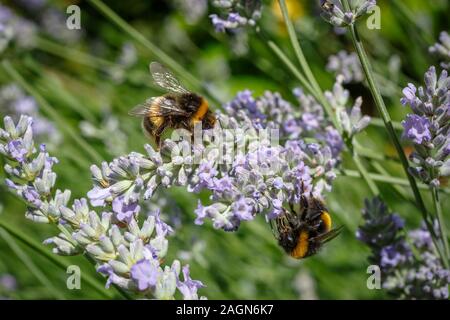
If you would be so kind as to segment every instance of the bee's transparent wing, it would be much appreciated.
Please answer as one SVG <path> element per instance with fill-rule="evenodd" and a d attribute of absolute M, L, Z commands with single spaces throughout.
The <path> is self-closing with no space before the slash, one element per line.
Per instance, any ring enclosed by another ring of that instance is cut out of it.
<path fill-rule="evenodd" d="M 160 109 L 163 114 L 168 115 L 189 116 L 189 113 L 185 111 L 178 106 L 177 107 L 177 102 L 173 99 L 162 97 L 159 103 Z"/>
<path fill-rule="evenodd" d="M 176 106 L 176 101 L 172 99 L 168 99 L 164 97 L 153 97 L 146 100 L 143 104 L 139 104 L 129 111 L 129 115 L 140 117 L 156 117 L 172 115 L 183 116 L 188 116 L 189 114 L 183 110 Z M 156 103 L 157 107 L 154 106 Z"/>
<path fill-rule="evenodd" d="M 153 104 L 156 98 L 157 97 L 153 97 L 148 99 L 143 103 L 138 105 L 131 109 L 128 113 L 130 115 L 138 117 L 143 117 L 148 115 L 151 111 L 152 104 Z"/>
<path fill-rule="evenodd" d="M 343 226 L 340 226 L 340 227 L 333 229 L 328 232 L 318 236 L 310 239 L 310 241 L 315 240 L 319 240 L 322 244 L 330 241 L 337 237 L 339 235 L 343 228 Z"/>
<path fill-rule="evenodd" d="M 183 87 L 177 79 L 171 72 L 158 62 L 151 62 L 149 68 L 152 76 L 157 85 L 171 92 L 176 93 L 189 93 L 189 91 Z"/>

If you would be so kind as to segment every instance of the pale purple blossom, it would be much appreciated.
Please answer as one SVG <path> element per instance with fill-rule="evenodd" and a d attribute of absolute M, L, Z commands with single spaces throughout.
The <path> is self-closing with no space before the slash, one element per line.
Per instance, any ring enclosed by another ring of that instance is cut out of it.
<path fill-rule="evenodd" d="M 112 204 L 112 209 L 118 220 L 122 222 L 128 222 L 140 211 L 140 207 L 138 203 L 136 202 L 132 202 L 126 203 L 124 197 L 120 196 L 113 199 Z"/>
<path fill-rule="evenodd" d="M 414 114 L 409 114 L 406 118 L 402 123 L 404 130 L 403 137 L 410 140 L 416 144 L 425 144 L 430 142 L 432 138 L 430 130 L 430 126 L 431 124 L 428 118 Z"/>
<path fill-rule="evenodd" d="M 329 71 L 333 73 L 337 76 L 339 75 L 343 76 L 344 82 L 345 84 L 352 83 L 358 83 L 364 81 L 364 76 L 361 65 L 358 58 L 357 54 L 354 52 L 349 53 L 345 50 L 341 50 L 336 55 L 332 55 L 328 58 L 328 62 L 326 68 Z"/>
<path fill-rule="evenodd" d="M 72 206 L 69 205 L 71 191 L 55 190 L 56 176 L 52 168 L 58 160 L 49 156 L 44 145 L 34 147 L 32 119 L 22 115 L 16 125 L 10 116 L 4 118 L 4 129 L 0 127 L 0 154 L 11 160 L 4 166 L 7 176 L 6 185 L 27 203 L 26 217 L 36 222 L 58 224 L 62 232 L 44 241 L 44 244 L 52 245 L 54 254 L 65 255 L 87 254 L 96 264 L 97 271 L 107 276 L 106 286 L 114 285 L 147 298 L 166 299 L 173 299 L 176 292 L 181 266 L 179 261 L 174 260 L 171 266 L 164 265 L 163 260 L 168 250 L 168 237 L 174 230 L 161 219 L 159 211 L 151 214 L 143 221 L 139 220 L 140 207 L 138 203 L 145 182 L 138 174 L 139 166 L 149 167 L 149 163 L 132 153 L 128 158 L 118 158 L 109 166 L 105 163 L 102 168 L 92 167 L 92 174 L 96 185 L 89 193 L 92 202 L 102 207 L 102 212 L 98 213 L 91 208 L 86 199 L 75 199 Z M 191 279 L 185 271 L 184 281 L 179 290 L 183 294 L 195 299 L 199 282 Z"/>
<path fill-rule="evenodd" d="M 442 62 L 441 64 L 442 68 L 449 69 L 450 67 L 450 36 L 448 32 L 444 31 L 442 31 L 439 37 L 439 41 L 429 48 L 429 52 L 438 57 Z"/>
<path fill-rule="evenodd" d="M 425 87 L 417 87 L 410 83 L 403 91 L 403 96 L 401 104 L 410 106 L 413 113 L 407 115 L 405 120 L 402 122 L 404 129 L 403 138 L 411 142 L 415 146 L 415 151 L 410 155 L 410 159 L 413 165 L 410 168 L 410 172 L 416 177 L 425 183 L 436 187 L 440 185 L 439 178 L 442 176 L 446 176 L 450 175 L 450 160 L 449 156 L 450 144 L 450 126 L 448 125 L 450 121 L 450 79 L 447 70 L 443 70 L 440 75 L 436 71 L 435 67 L 430 67 L 424 77 Z"/>
<path fill-rule="evenodd" d="M 39 107 L 35 99 L 31 96 L 27 96 L 23 90 L 15 84 L 9 84 L 0 87 L 0 103 L 3 108 L 1 113 L 11 116 L 16 122 L 19 119 L 20 115 L 26 115 L 33 118 L 33 122 L 32 127 L 34 136 L 42 141 L 44 140 L 50 142 L 50 146 L 53 147 L 57 146 L 61 141 L 61 136 L 54 123 L 39 114 Z"/>
<path fill-rule="evenodd" d="M 185 301 L 186 300 L 197 300 L 199 299 L 197 292 L 199 288 L 202 288 L 206 286 L 200 281 L 191 279 L 190 274 L 189 265 L 187 265 L 182 268 L 182 270 L 184 281 L 177 280 L 177 287 L 182 294 Z M 199 298 L 203 299 L 204 297 Z"/>
<path fill-rule="evenodd" d="M 132 266 L 130 270 L 131 279 L 136 283 L 139 290 L 144 291 L 156 285 L 158 276 L 159 276 L 158 268 L 147 259 L 142 259 Z"/>

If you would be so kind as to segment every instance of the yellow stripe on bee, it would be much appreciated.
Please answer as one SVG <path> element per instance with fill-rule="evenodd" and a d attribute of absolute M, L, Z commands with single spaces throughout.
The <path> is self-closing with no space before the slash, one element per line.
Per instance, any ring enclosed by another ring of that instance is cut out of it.
<path fill-rule="evenodd" d="M 162 116 L 155 116 L 151 114 L 159 114 L 161 110 L 160 104 L 165 98 L 161 96 L 162 97 L 157 97 L 151 105 L 150 108 L 149 116 L 150 121 L 154 127 L 159 128 L 164 122 L 164 117 Z"/>
<path fill-rule="evenodd" d="M 309 241 L 309 236 L 307 231 L 301 231 L 300 235 L 299 235 L 297 244 L 290 254 L 293 258 L 300 259 L 305 257 L 308 251 Z"/>
<path fill-rule="evenodd" d="M 203 98 L 201 98 L 201 103 L 198 109 L 195 113 L 192 118 L 193 123 L 195 123 L 199 121 L 202 121 L 204 117 L 208 110 L 209 106 L 207 100 Z"/>
<path fill-rule="evenodd" d="M 324 211 L 321 215 L 320 219 L 321 219 L 324 224 L 326 229 L 325 231 L 328 232 L 330 229 L 331 231 L 332 223 L 331 217 L 328 212 Z"/>

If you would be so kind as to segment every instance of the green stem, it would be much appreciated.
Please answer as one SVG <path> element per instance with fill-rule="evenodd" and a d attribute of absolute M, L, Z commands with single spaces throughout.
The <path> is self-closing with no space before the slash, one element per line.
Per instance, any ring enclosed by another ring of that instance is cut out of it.
<path fill-rule="evenodd" d="M 46 92 L 52 92 L 52 97 L 55 104 L 67 106 L 72 110 L 78 113 L 82 118 L 95 124 L 96 118 L 89 106 L 85 106 L 77 101 L 77 99 L 71 95 L 61 83 L 62 82 L 66 81 L 66 79 L 61 79 L 59 75 L 55 75 L 55 71 L 50 71 L 46 68 L 44 68 L 37 62 L 33 58 L 29 57 L 25 64 L 27 69 L 33 72 L 37 76 L 39 76 L 39 80 L 33 83 L 37 91 Z"/>
<path fill-rule="evenodd" d="M 68 48 L 55 42 L 50 41 L 46 39 L 39 38 L 36 44 L 36 48 L 49 54 L 54 55 L 62 59 L 84 65 L 97 70 L 104 71 L 110 68 L 122 68 L 119 64 L 103 59 L 81 51 L 78 51 L 72 48 Z M 75 98 L 69 95 L 69 93 L 61 88 L 61 92 L 56 92 L 56 94 L 60 94 L 61 98 L 64 98 L 68 105 L 80 112 L 85 112 L 88 110 L 77 108 L 76 103 L 77 103 Z M 142 72 L 142 78 L 138 83 L 143 86 L 150 87 L 150 88 L 160 90 L 159 86 L 153 84 L 151 76 L 148 72 Z M 83 114 L 84 117 L 89 119 L 94 123 L 94 119 L 89 115 Z M 127 72 L 126 75 L 127 79 L 131 81 L 131 78 Z M 98 81 L 97 79 L 92 81 Z"/>
<path fill-rule="evenodd" d="M 4 240 L 5 242 L 22 262 L 31 272 L 36 278 L 40 282 L 46 287 L 47 287 L 54 297 L 58 299 L 65 300 L 64 295 L 58 291 L 47 277 L 35 264 L 26 252 L 19 246 L 11 235 L 4 229 L 0 228 L 0 235 Z"/>
<path fill-rule="evenodd" d="M 389 173 L 384 168 L 381 164 L 375 161 L 371 161 L 371 164 L 376 171 L 385 176 L 389 176 Z M 409 196 L 407 191 L 398 185 L 397 184 L 393 184 L 392 186 L 395 190 L 395 191 L 401 195 L 404 199 L 411 200 L 410 196 Z M 408 187 L 409 185 L 408 181 L 405 180 L 405 181 L 407 183 Z M 424 187 L 426 187 L 425 184 Z"/>
<path fill-rule="evenodd" d="M 26 81 L 16 70 L 9 61 L 5 60 L 1 63 L 3 67 L 10 77 L 20 84 L 25 90 L 35 98 L 39 105 L 46 114 L 57 123 L 60 130 L 64 132 L 76 142 L 85 152 L 89 154 L 93 161 L 99 163 L 102 161 L 102 157 L 98 154 L 96 150 L 89 145 L 85 140 L 81 138 L 80 134 L 78 133 L 70 126 L 64 120 L 36 90 L 29 84 Z"/>
<path fill-rule="evenodd" d="M 353 160 L 358 170 L 361 174 L 362 178 L 366 181 L 370 189 L 373 196 L 379 196 L 380 192 L 377 186 L 362 163 L 360 158 L 358 154 L 354 150 L 353 155 Z"/>
<path fill-rule="evenodd" d="M 385 125 L 383 119 L 373 117 L 370 123 L 370 125 L 374 126 L 379 127 L 385 128 Z M 391 122 L 393 129 L 397 130 L 398 131 L 403 131 L 403 127 L 401 123 L 399 122 L 391 121 Z"/>
<path fill-rule="evenodd" d="M 370 178 L 375 181 L 390 184 L 395 184 L 404 186 L 408 186 L 409 182 L 407 180 L 396 177 L 373 173 L 369 173 Z M 361 173 L 357 171 L 345 169 L 340 171 L 344 176 L 356 178 L 361 178 Z M 426 186 L 423 187 L 426 188 Z"/>
<path fill-rule="evenodd" d="M 297 69 L 294 65 L 278 46 L 272 41 L 268 40 L 267 43 L 268 46 L 286 66 L 293 74 L 299 81 L 302 86 L 307 90 L 307 92 L 316 97 L 316 95 L 315 91 L 311 86 L 309 82 L 306 79 Z"/>
<path fill-rule="evenodd" d="M 444 251 L 447 259 L 446 260 L 444 264 L 444 265 L 448 270 L 449 268 L 449 260 L 450 254 L 447 235 L 445 224 L 442 212 L 442 208 L 439 195 L 439 191 L 438 188 L 432 187 L 431 190 L 434 205 L 436 213 L 436 217 L 438 221 L 440 234 L 440 237 L 443 243 Z"/>
<path fill-rule="evenodd" d="M 403 0 L 392 0 L 392 2 L 391 2 L 397 11 L 399 11 L 406 19 L 407 22 L 408 20 L 409 25 L 413 25 L 416 29 L 416 32 L 414 32 L 415 36 L 418 36 L 422 41 L 425 46 L 432 44 L 434 41 L 434 39 L 432 35 L 430 35 L 428 31 L 418 24 L 419 19 L 414 14 L 404 2 Z"/>
<path fill-rule="evenodd" d="M 0 220 L 0 227 L 5 230 L 15 238 L 39 254 L 47 259 L 59 268 L 65 272 L 69 265 L 62 262 L 54 256 L 54 255 L 43 249 L 41 244 L 37 244 L 30 238 L 26 235 L 17 230 Z M 106 292 L 104 287 L 98 284 L 98 283 L 92 276 L 88 274 L 84 274 L 83 277 L 85 281 L 90 287 L 96 291 L 105 298 L 110 299 L 112 298 L 110 294 Z"/>
<path fill-rule="evenodd" d="M 382 161 L 392 161 L 398 163 L 398 159 L 399 158 L 384 154 L 383 153 L 363 146 L 355 140 L 354 143 L 355 148 L 358 152 L 358 154 L 362 156 L 373 160 Z"/>
<path fill-rule="evenodd" d="M 100 0 L 88 0 L 92 5 L 106 17 L 109 19 L 132 38 L 141 44 L 149 50 L 151 54 L 155 56 L 160 62 L 170 68 L 174 72 L 187 81 L 198 91 L 202 90 L 206 92 L 211 98 L 217 102 L 221 101 L 214 92 L 210 88 L 206 86 L 199 80 L 192 75 L 180 64 L 151 42 L 137 30 L 129 24 L 118 15 Z"/>
<path fill-rule="evenodd" d="M 311 84 L 313 89 L 316 94 L 314 96 L 323 106 L 333 124 L 338 130 L 340 132 L 342 132 L 341 125 L 337 120 L 332 108 L 330 104 L 323 94 L 323 92 L 318 83 L 311 70 L 301 47 L 291 20 L 290 20 L 285 0 L 278 0 L 281 12 L 282 12 L 283 18 L 287 28 L 291 43 L 293 47 L 296 56 L 302 69 L 305 74 L 307 79 Z"/>
<path fill-rule="evenodd" d="M 95 69 L 102 70 L 116 66 L 116 64 L 107 60 L 94 56 L 85 53 L 66 46 L 61 45 L 52 41 L 42 38 L 38 37 L 36 40 L 36 45 L 37 49 L 62 58 L 71 60 L 80 64 L 82 64 Z"/>
<path fill-rule="evenodd" d="M 295 29 L 292 22 L 289 17 L 288 10 L 286 5 L 285 0 L 278 0 L 279 4 L 288 33 L 291 42 L 295 53 L 300 65 L 308 80 L 310 81 L 317 93 L 322 92 L 322 91 L 317 82 L 308 64 L 302 49 L 299 43 Z"/>
<path fill-rule="evenodd" d="M 401 186 L 410 186 L 408 180 L 393 176 L 385 175 L 387 174 L 368 173 L 368 174 L 372 180 L 379 182 L 384 183 Z M 361 178 L 361 173 L 357 171 L 345 169 L 338 172 L 344 176 L 356 178 Z M 418 186 L 422 189 L 426 190 L 430 189 L 428 188 L 430 187 L 424 184 L 419 184 Z M 446 189 L 442 189 L 446 194 L 450 194 L 450 190 Z"/>
<path fill-rule="evenodd" d="M 429 228 L 433 228 L 429 220 L 428 213 L 414 178 L 408 171 L 409 166 L 408 161 L 397 136 L 390 117 L 383 100 L 378 87 L 375 82 L 371 65 L 362 42 L 359 36 L 355 25 L 350 25 L 349 28 L 352 40 L 356 50 L 371 91 L 373 98 L 390 137 L 396 149 L 403 167 L 413 191 L 417 206 L 421 212 L 424 220 L 428 227 Z M 348 0 L 344 0 L 344 4 L 348 4 Z"/>

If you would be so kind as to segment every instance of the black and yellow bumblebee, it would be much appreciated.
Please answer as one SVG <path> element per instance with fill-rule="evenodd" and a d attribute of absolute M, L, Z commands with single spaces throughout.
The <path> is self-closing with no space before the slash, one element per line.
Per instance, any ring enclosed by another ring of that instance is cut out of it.
<path fill-rule="evenodd" d="M 327 208 L 321 200 L 311 195 L 312 196 L 301 196 L 300 209 L 298 213 L 291 204 L 290 210 L 283 208 L 283 213 L 275 219 L 275 234 L 279 244 L 292 258 L 301 259 L 315 255 L 324 244 L 339 235 L 342 227 L 332 229 L 332 220 Z"/>
<path fill-rule="evenodd" d="M 335 6 L 333 3 L 328 0 L 324 0 L 326 1 L 322 1 L 321 7 L 325 10 L 328 11 L 333 11 Z"/>
<path fill-rule="evenodd" d="M 171 72 L 158 62 L 152 62 L 149 66 L 150 72 L 156 84 L 169 92 L 164 95 L 147 99 L 145 103 L 138 105 L 131 110 L 129 114 L 135 116 L 143 117 L 142 126 L 145 133 L 155 139 L 156 144 L 159 148 L 161 136 L 166 128 L 179 129 L 185 129 L 192 133 L 195 126 L 201 124 L 203 129 L 209 129 L 213 128 L 216 121 L 214 113 L 210 111 L 208 101 L 202 97 L 185 89 L 178 80 Z"/>

